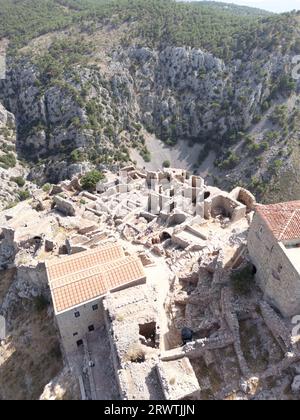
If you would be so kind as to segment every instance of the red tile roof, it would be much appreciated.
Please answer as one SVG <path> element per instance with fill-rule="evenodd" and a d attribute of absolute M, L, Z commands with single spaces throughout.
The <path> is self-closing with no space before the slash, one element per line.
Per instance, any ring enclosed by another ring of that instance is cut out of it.
<path fill-rule="evenodd" d="M 268 226 L 278 241 L 287 241 L 291 240 L 300 239 L 300 201 L 292 201 L 290 202 L 267 205 L 258 205 L 256 208 L 257 213 L 261 216 Z"/>
<path fill-rule="evenodd" d="M 68 257 L 60 258 L 47 262 L 46 266 L 50 288 L 56 313 L 61 312 L 102 296 L 108 292 L 122 287 L 145 278 L 144 270 L 140 259 L 136 257 L 125 257 L 123 249 L 118 245 L 114 244 L 110 244 L 103 247 L 92 250 L 82 252 Z"/>

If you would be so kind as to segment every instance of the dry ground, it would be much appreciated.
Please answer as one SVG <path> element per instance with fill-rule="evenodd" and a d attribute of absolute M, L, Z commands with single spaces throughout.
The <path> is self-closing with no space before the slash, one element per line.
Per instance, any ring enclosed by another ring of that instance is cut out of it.
<path fill-rule="evenodd" d="M 34 400 L 40 397 L 46 384 L 54 378 L 61 370 L 63 366 L 57 332 L 52 321 L 52 316 L 47 315 L 47 308 L 38 311 L 33 302 L 25 302 L 24 307 L 19 309 L 14 320 L 14 328 L 7 340 L 6 344 L 0 348 L 0 400 Z"/>

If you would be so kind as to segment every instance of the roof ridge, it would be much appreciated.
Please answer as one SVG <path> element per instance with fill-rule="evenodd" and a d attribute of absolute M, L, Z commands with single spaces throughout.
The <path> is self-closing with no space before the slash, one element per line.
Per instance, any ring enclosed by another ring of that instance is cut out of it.
<path fill-rule="evenodd" d="M 143 265 L 138 255 L 126 255 L 120 243 L 108 244 L 108 248 L 113 247 L 123 252 L 112 252 L 108 249 L 109 259 L 105 258 L 105 262 L 101 259 L 102 247 L 95 248 L 92 252 L 99 252 L 100 261 L 95 264 L 95 257 L 89 258 L 89 252 L 87 251 L 65 258 L 58 260 L 62 268 L 54 266 L 47 267 L 47 276 L 56 313 L 62 312 L 69 308 L 88 301 L 97 297 L 103 296 L 111 290 L 116 290 L 122 286 L 129 285 L 137 280 L 146 278 Z M 72 258 L 81 258 L 81 256 L 88 257 L 86 261 L 83 259 L 76 264 L 72 261 L 68 264 Z M 53 274 L 53 280 L 50 279 Z"/>
<path fill-rule="evenodd" d="M 103 275 L 103 280 L 105 280 L 105 274 L 115 269 L 120 268 L 133 262 L 140 262 L 140 259 L 136 256 L 125 256 L 115 260 L 95 266 L 78 271 L 59 278 L 53 281 L 50 285 L 50 290 L 56 290 L 71 284 L 75 284 L 81 281 L 87 280 L 92 277 L 96 275 Z M 71 281 L 67 281 L 72 277 L 79 277 Z M 60 279 L 62 282 L 56 286 L 54 282 L 58 282 Z M 84 276 L 80 277 L 83 273 L 87 274 Z"/>
<path fill-rule="evenodd" d="M 75 284 L 80 281 L 84 280 L 96 275 L 100 274 L 104 274 L 103 268 L 99 265 L 95 266 L 78 271 L 76 273 L 72 273 L 61 277 L 53 281 L 50 285 L 50 290 L 56 290 L 60 288 L 64 287 L 70 284 Z M 68 280 L 73 277 L 74 281 L 68 281 Z M 83 273 L 86 273 L 86 276 L 82 276 Z M 55 284 L 56 282 L 60 284 L 56 285 Z M 78 277 L 77 279 L 74 277 Z"/>
<path fill-rule="evenodd" d="M 282 231 L 279 235 L 278 241 L 279 240 L 281 240 L 286 231 L 291 223 L 297 212 L 300 212 L 300 209 L 295 209 L 292 214 L 286 225 L 287 226 L 284 226 Z"/>
<path fill-rule="evenodd" d="M 281 240 L 288 227 L 293 219 L 295 215 L 297 210 L 294 210 L 290 218 L 287 222 L 285 226 L 283 227 L 282 231 L 279 235 L 278 240 Z"/>
<path fill-rule="evenodd" d="M 62 263 L 67 261 L 70 262 L 77 259 L 86 257 L 88 255 L 86 254 L 93 255 L 100 251 L 109 249 L 114 248 L 121 248 L 123 249 L 121 245 L 116 243 L 110 242 L 112 243 L 107 243 L 99 246 L 95 248 L 89 249 L 82 252 L 77 253 L 70 255 L 66 255 L 58 257 L 45 261 L 45 263 L 46 267 L 51 268 Z M 81 255 L 84 253 L 86 255 Z"/>

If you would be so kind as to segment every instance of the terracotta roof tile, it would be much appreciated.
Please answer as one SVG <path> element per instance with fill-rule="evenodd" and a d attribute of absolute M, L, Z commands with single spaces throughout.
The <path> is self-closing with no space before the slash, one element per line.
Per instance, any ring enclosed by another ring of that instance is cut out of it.
<path fill-rule="evenodd" d="M 52 281 L 64 277 L 69 274 L 91 268 L 103 263 L 109 262 L 122 257 L 125 255 L 122 247 L 113 243 L 110 243 L 95 249 L 87 251 L 87 253 L 82 253 L 76 254 L 66 257 L 59 258 L 54 260 L 50 260 L 47 264 L 48 276 Z"/>
<path fill-rule="evenodd" d="M 104 295 L 109 291 L 145 278 L 144 270 L 140 260 L 136 257 L 125 257 L 123 249 L 118 245 L 114 244 L 110 244 L 100 248 L 79 253 L 68 257 L 60 258 L 47 262 L 46 266 L 50 288 L 56 312 L 60 312 L 88 301 Z"/>
<path fill-rule="evenodd" d="M 278 241 L 285 241 L 297 239 L 300 239 L 300 201 L 292 201 L 290 202 L 267 205 L 258 205 L 256 208 L 257 213 L 262 217 Z"/>

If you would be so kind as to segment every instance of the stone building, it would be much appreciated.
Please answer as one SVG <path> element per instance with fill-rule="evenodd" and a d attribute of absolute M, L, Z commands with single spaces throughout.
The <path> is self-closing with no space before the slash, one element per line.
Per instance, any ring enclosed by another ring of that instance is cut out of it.
<path fill-rule="evenodd" d="M 120 245 L 113 243 L 108 243 L 97 248 L 75 254 L 70 256 L 55 258 L 46 262 L 46 269 L 57 321 L 66 353 L 71 353 L 83 344 L 84 337 L 89 333 L 100 327 L 103 323 L 101 307 L 103 297 L 108 293 L 123 289 L 133 285 L 144 283 L 146 278 L 140 258 L 133 256 L 125 256 L 123 249 Z"/>
<path fill-rule="evenodd" d="M 256 211 L 250 229 L 248 239 L 248 248 L 253 263 L 257 271 L 257 277 L 259 284 L 265 295 L 266 299 L 286 317 L 292 316 L 300 313 L 300 201 L 291 202 L 268 205 L 260 205 L 256 207 Z"/>

